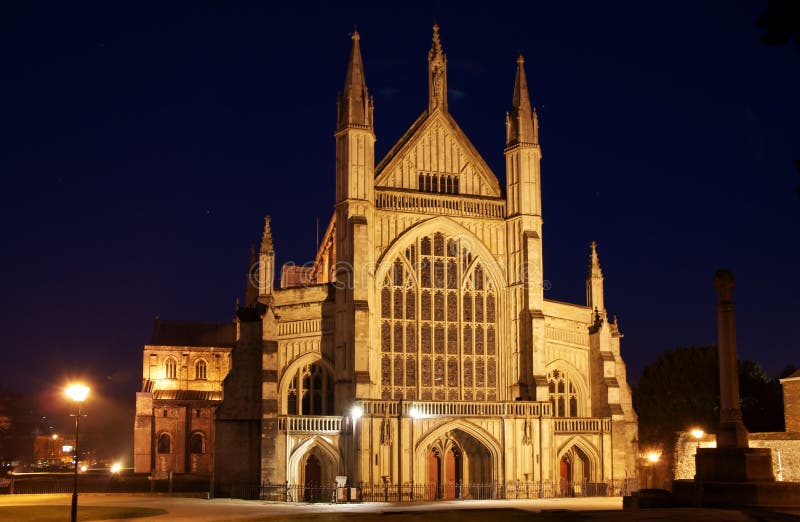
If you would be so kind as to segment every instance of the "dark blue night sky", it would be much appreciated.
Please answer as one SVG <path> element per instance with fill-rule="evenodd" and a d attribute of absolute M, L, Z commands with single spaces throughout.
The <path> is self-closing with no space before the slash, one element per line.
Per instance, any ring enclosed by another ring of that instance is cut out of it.
<path fill-rule="evenodd" d="M 644 366 L 667 348 L 716 343 L 714 271 L 724 265 L 735 273 L 739 356 L 758 360 L 771 375 L 787 364 L 800 365 L 797 298 L 800 293 L 800 201 L 795 192 L 800 180 L 792 162 L 800 156 L 800 53 L 797 46 L 767 47 L 755 22 L 766 2 L 712 2 L 496 2 L 470 10 L 462 2 L 368 4 L 260 3 L 59 4 L 19 3 L 0 12 L 0 46 L 3 64 L 0 104 L 2 349 L 5 356 L 0 385 L 13 390 L 55 392 L 69 376 L 84 375 L 104 399 L 123 399 L 130 409 L 141 380 L 141 349 L 152 333 L 153 319 L 225 321 L 232 318 L 236 298 L 243 295 L 250 243 L 259 240 L 264 215 L 271 214 L 278 262 L 313 260 L 317 225 L 322 233 L 333 210 L 335 98 L 343 83 L 353 26 L 359 29 L 368 87 L 374 96 L 378 161 L 427 105 L 427 57 L 433 21 L 437 20 L 448 59 L 449 109 L 504 186 L 504 116 L 511 103 L 517 52 L 525 54 L 528 79 L 541 124 L 545 276 L 551 283 L 546 298 L 582 303 L 590 241 L 596 240 L 605 277 L 607 307 L 619 316 L 630 380 L 636 381 Z"/>

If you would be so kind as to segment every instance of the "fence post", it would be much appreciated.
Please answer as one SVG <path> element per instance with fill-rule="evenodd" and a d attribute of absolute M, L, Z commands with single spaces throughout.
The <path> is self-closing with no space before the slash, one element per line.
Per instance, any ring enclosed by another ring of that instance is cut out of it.
<path fill-rule="evenodd" d="M 173 471 L 171 470 L 169 471 L 168 480 L 168 492 L 169 496 L 172 496 L 173 490 Z"/>

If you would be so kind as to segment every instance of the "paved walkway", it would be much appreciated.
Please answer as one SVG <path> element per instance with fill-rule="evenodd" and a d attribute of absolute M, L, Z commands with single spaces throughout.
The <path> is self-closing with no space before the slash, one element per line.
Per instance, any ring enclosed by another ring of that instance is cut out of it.
<path fill-rule="evenodd" d="M 580 519 L 588 521 L 618 520 L 625 521 L 643 520 L 720 521 L 750 521 L 754 520 L 777 521 L 800 520 L 785 514 L 775 513 L 765 513 L 749 514 L 733 510 L 684 508 L 678 509 L 651 509 L 636 511 L 622 511 L 622 499 L 618 497 L 565 498 L 553 499 L 484 501 L 469 501 L 459 500 L 430 503 L 399 504 L 385 503 L 345 504 L 316 504 L 251 501 L 232 499 L 203 499 L 142 495 L 106 494 L 82 494 L 79 498 L 79 506 L 127 506 L 165 509 L 169 514 L 131 520 L 149 521 L 194 522 L 230 521 L 234 520 L 290 514 L 294 515 L 328 513 L 384 513 L 388 512 L 502 508 L 540 512 L 543 516 L 539 520 L 576 520 L 575 511 L 581 511 Z M 70 505 L 71 499 L 70 494 L 51 494 L 47 495 L 0 495 L 0 507 L 14 505 Z"/>

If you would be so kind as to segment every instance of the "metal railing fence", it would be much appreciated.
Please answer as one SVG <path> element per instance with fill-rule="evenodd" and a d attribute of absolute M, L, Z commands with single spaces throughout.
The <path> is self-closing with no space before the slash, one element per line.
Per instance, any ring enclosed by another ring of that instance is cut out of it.
<path fill-rule="evenodd" d="M 482 500 L 525 499 L 571 497 L 624 496 L 639 489 L 637 479 L 622 479 L 605 482 L 525 482 L 517 481 L 505 483 L 491 482 L 486 483 L 402 484 L 374 484 L 362 483 L 357 486 L 344 487 L 292 484 L 234 485 L 231 490 L 231 497 L 244 499 L 291 502 L 419 502 L 445 500 Z"/>

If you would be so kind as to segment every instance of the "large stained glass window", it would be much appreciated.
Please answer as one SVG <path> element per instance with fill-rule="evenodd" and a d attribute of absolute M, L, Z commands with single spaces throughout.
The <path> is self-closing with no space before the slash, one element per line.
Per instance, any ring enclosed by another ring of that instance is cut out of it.
<path fill-rule="evenodd" d="M 410 399 L 443 401 L 458 400 L 497 401 L 498 312 L 497 291 L 480 262 L 458 238 L 449 238 L 440 232 L 418 239 L 393 261 L 382 282 L 381 295 L 381 377 L 382 397 L 386 399 Z"/>

